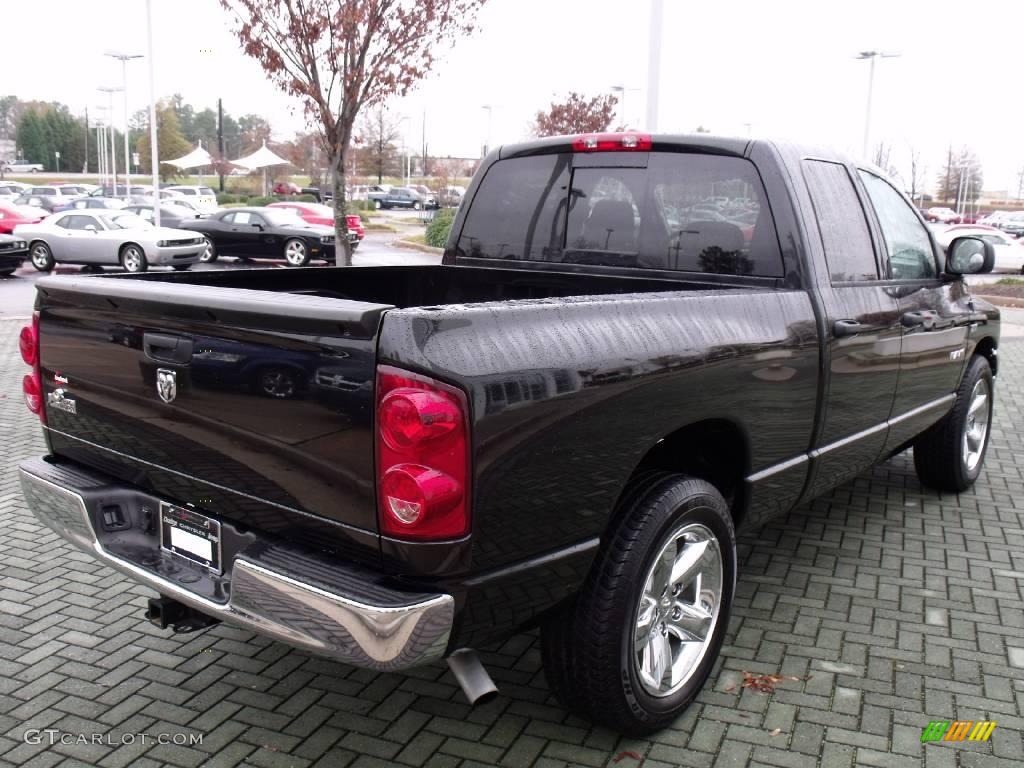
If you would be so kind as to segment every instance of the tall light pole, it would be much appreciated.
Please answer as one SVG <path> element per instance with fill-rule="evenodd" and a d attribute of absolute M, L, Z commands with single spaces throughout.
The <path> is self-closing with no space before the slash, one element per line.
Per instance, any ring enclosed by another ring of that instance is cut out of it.
<path fill-rule="evenodd" d="M 620 93 L 620 107 L 618 111 L 621 124 L 624 129 L 629 129 L 628 116 L 628 112 L 626 108 L 626 97 L 628 92 L 641 90 L 638 88 L 628 88 L 622 84 L 610 86 L 610 90 L 614 93 Z"/>
<path fill-rule="evenodd" d="M 130 165 L 128 119 L 127 74 L 127 62 L 132 59 L 141 58 L 142 54 L 128 54 L 108 51 L 105 55 L 120 60 L 122 64 L 122 77 L 123 107 L 124 112 L 122 125 L 124 146 L 125 180 L 125 200 L 130 201 Z"/>
<path fill-rule="evenodd" d="M 483 155 L 486 157 L 490 149 L 491 133 L 492 121 L 493 105 L 489 104 L 485 104 L 480 107 L 487 112 L 487 128 Z"/>
<path fill-rule="evenodd" d="M 94 108 L 100 115 L 96 122 L 97 138 L 96 146 L 97 164 L 101 187 L 106 185 L 108 156 L 106 152 L 106 126 L 109 116 L 105 116 L 109 107 L 105 105 L 96 105 Z"/>
<path fill-rule="evenodd" d="M 116 198 L 116 185 L 117 181 L 116 166 L 116 136 L 114 125 L 113 94 L 122 90 L 120 87 L 104 86 L 97 89 L 108 94 L 109 104 L 110 147 L 111 169 L 113 183 L 111 196 Z"/>
<path fill-rule="evenodd" d="M 652 132 L 657 131 L 659 105 L 661 50 L 663 19 L 663 0 L 651 0 L 650 7 L 650 14 L 648 74 L 646 120 L 645 130 Z"/>
<path fill-rule="evenodd" d="M 854 57 L 859 60 L 870 60 L 868 88 L 866 107 L 862 154 L 864 160 L 869 160 L 869 150 L 873 88 L 875 65 L 876 58 L 893 58 L 898 57 L 902 54 L 896 53 L 871 50 L 860 52 Z"/>
<path fill-rule="evenodd" d="M 159 199 L 159 176 L 158 169 L 159 165 L 156 114 L 156 103 L 154 69 L 154 59 L 151 0 L 146 0 L 147 47 L 148 59 L 148 68 L 150 99 L 149 109 L 150 121 L 150 138 L 152 183 L 155 191 L 154 218 L 155 227 L 161 227 L 161 221 Z"/>

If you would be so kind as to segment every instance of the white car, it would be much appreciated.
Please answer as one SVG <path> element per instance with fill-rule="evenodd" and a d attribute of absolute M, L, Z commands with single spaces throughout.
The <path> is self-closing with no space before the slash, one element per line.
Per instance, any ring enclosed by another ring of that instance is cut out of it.
<path fill-rule="evenodd" d="M 170 266 L 177 270 L 185 270 L 198 261 L 205 245 L 204 237 L 194 232 L 162 227 L 158 229 L 135 214 L 116 210 L 71 210 L 52 215 L 35 224 L 26 224 L 15 227 L 15 235 L 29 243 L 29 260 L 38 271 L 49 272 L 59 263 L 80 264 L 99 267 L 119 265 L 129 272 L 143 272 L 150 266 Z"/>
<path fill-rule="evenodd" d="M 995 254 L 995 263 L 992 271 L 1024 273 L 1024 243 L 997 229 L 985 226 L 960 225 L 950 227 L 936 234 L 936 240 L 945 249 L 954 238 L 968 236 L 980 239 L 990 243 L 994 246 Z"/>
<path fill-rule="evenodd" d="M 180 185 L 163 188 L 167 190 L 178 193 L 186 199 L 196 205 L 201 211 L 211 213 L 219 209 L 216 199 L 216 194 L 213 189 L 207 186 L 199 185 Z"/>
<path fill-rule="evenodd" d="M 23 161 L 4 162 L 4 168 L 6 172 L 17 173 L 33 173 L 42 172 L 44 168 L 43 164 L 22 162 Z"/>

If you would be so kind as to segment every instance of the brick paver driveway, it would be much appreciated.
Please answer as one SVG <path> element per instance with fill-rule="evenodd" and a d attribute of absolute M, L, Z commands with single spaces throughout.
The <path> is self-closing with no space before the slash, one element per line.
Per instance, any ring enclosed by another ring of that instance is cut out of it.
<path fill-rule="evenodd" d="M 319 659 L 224 625 L 197 635 L 169 636 L 142 622 L 146 591 L 73 549 L 35 521 L 23 504 L 13 471 L 18 460 L 42 452 L 39 425 L 21 403 L 16 322 L 0 322 L 0 711 L 0 766 L 100 765 L 105 766 L 215 766 L 561 765 L 814 766 L 1021 766 L 1024 698 L 1024 481 L 1017 459 L 1024 454 L 1023 345 L 1004 343 L 996 422 L 985 473 L 971 494 L 944 496 L 921 489 L 904 455 L 743 540 L 736 613 L 714 682 L 674 727 L 648 740 L 627 740 L 566 715 L 548 693 L 533 636 L 516 637 L 484 656 L 504 695 L 471 710 L 442 664 L 404 675 L 375 674 Z M 990 743 L 920 744 L 921 730 L 932 720 L 997 720 Z M 744 671 L 808 678 L 781 681 L 770 695 L 741 687 Z M 50 744 L 48 733 L 25 740 L 25 730 L 57 729 L 74 743 L 78 734 L 102 734 L 103 743 Z M 157 744 L 152 738 L 203 735 L 202 745 Z"/>

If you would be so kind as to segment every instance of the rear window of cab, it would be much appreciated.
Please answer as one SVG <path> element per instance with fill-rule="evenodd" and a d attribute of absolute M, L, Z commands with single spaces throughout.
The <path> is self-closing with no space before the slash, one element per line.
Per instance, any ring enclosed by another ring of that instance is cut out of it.
<path fill-rule="evenodd" d="M 472 201 L 456 245 L 459 257 L 625 267 L 779 278 L 785 273 L 776 232 L 762 183 L 753 163 L 743 158 L 707 154 L 652 152 L 646 167 L 573 167 L 573 154 L 553 154 L 503 159 L 491 166 Z"/>

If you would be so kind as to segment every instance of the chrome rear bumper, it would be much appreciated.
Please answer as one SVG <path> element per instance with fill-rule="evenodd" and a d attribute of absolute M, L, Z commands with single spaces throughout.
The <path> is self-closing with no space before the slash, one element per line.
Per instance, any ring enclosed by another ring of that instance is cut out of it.
<path fill-rule="evenodd" d="M 305 581 L 300 568 L 286 574 L 260 564 L 258 559 L 241 554 L 234 558 L 231 571 L 230 598 L 224 603 L 214 602 L 153 571 L 108 552 L 97 535 L 86 497 L 102 485 L 107 492 L 111 487 L 79 470 L 67 471 L 36 458 L 22 463 L 19 472 L 24 495 L 33 513 L 62 537 L 138 582 L 210 616 L 294 646 L 361 667 L 388 671 L 417 666 L 445 656 L 454 616 L 454 599 L 448 594 L 409 594 L 374 586 L 370 591 L 377 599 L 332 591 Z"/>

